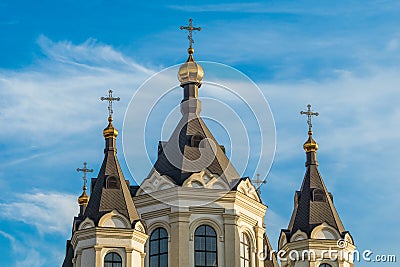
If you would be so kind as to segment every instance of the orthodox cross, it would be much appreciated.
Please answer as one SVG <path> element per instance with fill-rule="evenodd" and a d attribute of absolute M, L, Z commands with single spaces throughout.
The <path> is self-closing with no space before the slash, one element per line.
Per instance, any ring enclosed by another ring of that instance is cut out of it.
<path fill-rule="evenodd" d="M 188 32 L 188 38 L 190 46 L 191 49 L 192 47 L 192 43 L 193 45 L 194 41 L 192 37 L 192 32 L 195 30 L 200 31 L 201 29 L 201 27 L 193 27 L 193 23 L 192 25 L 193 20 L 190 17 L 189 21 L 189 25 L 187 26 L 180 26 L 180 29 L 183 30 L 188 30 L 189 34 Z"/>
<path fill-rule="evenodd" d="M 307 123 L 309 126 L 309 132 L 313 131 L 312 130 L 312 116 L 317 116 L 320 114 L 317 112 L 312 112 L 311 110 L 311 106 L 309 103 L 307 106 L 307 109 L 308 107 L 307 111 L 301 111 L 300 114 L 302 115 L 306 115 L 308 116 Z"/>
<path fill-rule="evenodd" d="M 87 164 L 85 161 L 83 164 L 84 167 L 82 168 L 77 168 L 78 173 L 79 172 L 83 172 L 84 174 L 82 180 L 83 178 L 84 184 L 83 188 L 86 189 L 87 181 L 86 175 L 88 172 L 92 172 L 95 170 L 91 169 L 89 169 L 87 168 Z"/>
<path fill-rule="evenodd" d="M 256 174 L 257 178 L 252 180 L 251 181 L 256 184 L 256 190 L 258 194 L 261 194 L 261 190 L 260 189 L 262 184 L 266 184 L 266 180 L 265 179 L 263 180 L 260 179 L 260 174 Z"/>
<path fill-rule="evenodd" d="M 109 113 L 109 117 L 112 117 L 113 112 L 112 105 L 113 101 L 120 101 L 120 98 L 118 97 L 113 97 L 112 93 L 114 92 L 111 89 L 107 92 L 109 93 L 108 97 L 103 97 L 99 98 L 103 101 L 105 101 L 105 100 L 109 102 L 108 109 Z"/>

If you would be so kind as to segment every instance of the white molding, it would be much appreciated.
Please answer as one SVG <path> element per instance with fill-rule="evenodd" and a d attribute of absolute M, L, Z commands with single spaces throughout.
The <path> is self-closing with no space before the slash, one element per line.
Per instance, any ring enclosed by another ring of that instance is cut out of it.
<path fill-rule="evenodd" d="M 240 181 L 237 187 L 237 191 L 259 202 L 261 201 L 256 191 L 256 189 L 249 179 L 245 179 L 245 180 Z"/>
<path fill-rule="evenodd" d="M 294 242 L 308 239 L 308 238 L 307 234 L 299 229 L 292 235 L 291 239 L 290 237 L 290 242 Z"/>
<path fill-rule="evenodd" d="M 113 223 L 117 222 L 115 221 L 114 220 L 116 219 L 124 225 L 124 227 L 110 227 L 113 228 L 124 228 L 129 229 L 131 228 L 131 224 L 129 220 L 123 215 L 116 210 L 114 210 L 110 212 L 105 214 L 100 218 L 99 223 L 98 222 L 99 227 L 109 227 L 111 226 L 106 226 L 107 223 L 111 221 Z"/>
<path fill-rule="evenodd" d="M 150 173 L 149 175 L 142 183 L 136 194 L 136 196 L 143 195 L 151 193 L 168 189 L 176 186 L 167 176 L 161 175 L 153 168 Z"/>
<path fill-rule="evenodd" d="M 316 227 L 315 227 L 311 233 L 311 238 L 314 239 L 324 239 L 335 240 L 340 239 L 340 234 L 336 229 L 324 222 Z M 332 235 L 332 238 L 317 238 L 319 234 L 321 234 L 322 232 L 322 235 L 326 235 L 327 234 Z"/>
<path fill-rule="evenodd" d="M 197 228 L 202 225 L 206 225 L 210 226 L 215 230 L 217 235 L 217 239 L 221 242 L 225 241 L 224 240 L 224 234 L 223 227 L 213 220 L 208 218 L 202 217 L 204 218 L 199 218 L 190 223 L 189 228 L 189 240 L 192 241 L 194 240 L 194 233 Z"/>
<path fill-rule="evenodd" d="M 94 221 L 87 217 L 87 218 L 84 219 L 79 225 L 78 230 L 87 229 L 94 227 L 95 227 L 95 225 Z"/>

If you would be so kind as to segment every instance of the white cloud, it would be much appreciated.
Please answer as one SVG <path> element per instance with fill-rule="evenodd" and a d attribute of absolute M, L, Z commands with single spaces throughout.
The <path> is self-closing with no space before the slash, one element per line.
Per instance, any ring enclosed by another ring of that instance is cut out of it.
<path fill-rule="evenodd" d="M 74 195 L 56 192 L 31 192 L 33 193 L 19 194 L 14 197 L 16 198 L 13 202 L 0 203 L 0 211 L 1 217 L 10 220 L 20 221 L 36 227 L 40 233 L 47 234 L 52 233 L 56 233 L 64 235 L 70 231 L 73 218 L 78 212 L 77 197 Z"/>
<path fill-rule="evenodd" d="M 0 103 L 2 107 L 0 119 L 0 123 L 7 126 L 7 130 L 0 133 L 1 137 L 13 135 L 14 140 L 42 145 L 60 141 L 63 137 L 79 133 L 87 132 L 101 123 L 105 124 L 107 111 L 105 103 L 100 103 L 99 98 L 107 93 L 109 88 L 114 89 L 115 93 L 122 98 L 121 104 L 115 105 L 115 113 L 117 118 L 122 118 L 125 106 L 128 102 L 133 90 L 153 72 L 139 65 L 132 59 L 116 51 L 110 46 L 102 44 L 92 39 L 77 45 L 67 41 L 53 42 L 42 35 L 38 40 L 39 47 L 47 57 L 39 60 L 30 67 L 18 70 L 0 70 Z"/>

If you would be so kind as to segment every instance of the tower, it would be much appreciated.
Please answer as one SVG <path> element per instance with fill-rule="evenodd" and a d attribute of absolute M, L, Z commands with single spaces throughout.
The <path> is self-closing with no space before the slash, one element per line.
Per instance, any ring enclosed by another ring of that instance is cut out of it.
<path fill-rule="evenodd" d="M 92 179 L 91 184 L 91 192 L 90 199 L 86 194 L 86 183 L 84 186 L 84 192 L 78 200 L 81 208 L 78 216 L 74 218 L 71 240 L 67 241 L 67 251 L 63 267 L 72 266 L 81 267 L 92 266 L 96 267 L 111 266 L 122 266 L 133 267 L 144 266 L 144 246 L 148 237 L 144 226 L 140 219 L 130 193 L 130 185 L 128 180 L 125 180 L 117 158 L 116 139 L 118 135 L 118 130 L 112 125 L 112 101 L 120 99 L 112 97 L 112 92 L 110 89 L 109 96 L 101 99 L 109 101 L 109 110 L 108 125 L 103 131 L 103 135 L 105 139 L 104 159 L 97 177 Z M 87 170 L 85 164 L 84 168 L 85 178 Z"/>
<path fill-rule="evenodd" d="M 280 254 L 281 262 L 281 267 L 349 267 L 354 266 L 353 261 L 353 255 L 355 248 L 353 239 L 349 232 L 345 230 L 338 213 L 333 202 L 333 196 L 327 189 L 318 168 L 318 163 L 316 155 L 318 148 L 318 144 L 313 138 L 311 119 L 313 115 L 318 116 L 319 114 L 311 111 L 311 105 L 308 105 L 308 110 L 300 113 L 307 115 L 309 128 L 308 133 L 308 138 L 303 147 L 306 153 L 306 171 L 300 191 L 295 192 L 294 204 L 294 208 L 288 228 L 281 231 L 279 242 L 279 250 L 285 253 Z"/>
<path fill-rule="evenodd" d="M 194 53 L 192 31 L 201 29 L 193 27 L 191 19 L 189 26 L 180 28 L 189 30 L 189 38 L 188 60 L 179 67 L 178 76 L 183 92 L 180 108 L 182 116 L 168 141 L 159 141 L 158 157 L 147 177 L 138 188 L 134 201 L 137 209 L 148 230 L 149 240 L 146 245 L 146 259 L 145 266 L 150 267 L 172 266 L 176 267 L 199 266 L 252 267 L 277 266 L 276 259 L 269 254 L 271 248 L 265 233 L 264 217 L 267 207 L 262 201 L 250 179 L 239 175 L 225 153 L 224 147 L 219 144 L 201 117 L 201 102 L 198 97 L 203 77 L 205 73 L 201 65 L 194 60 Z M 258 257 L 259 252 L 267 254 L 263 257 Z"/>

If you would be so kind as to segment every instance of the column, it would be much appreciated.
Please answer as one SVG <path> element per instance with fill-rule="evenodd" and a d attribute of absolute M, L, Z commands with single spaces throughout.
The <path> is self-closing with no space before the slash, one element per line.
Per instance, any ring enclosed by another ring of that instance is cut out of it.
<path fill-rule="evenodd" d="M 189 255 L 189 232 L 190 212 L 182 212 L 178 211 L 170 214 L 169 218 L 171 229 L 171 234 L 170 232 L 171 240 L 169 254 L 170 266 L 179 267 L 189 267 L 189 257 L 192 255 Z"/>
<path fill-rule="evenodd" d="M 231 267 L 239 267 L 240 261 L 240 241 L 237 227 L 237 223 L 239 216 L 231 214 L 223 214 L 224 223 L 225 243 L 225 262 L 224 266 Z"/>

